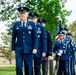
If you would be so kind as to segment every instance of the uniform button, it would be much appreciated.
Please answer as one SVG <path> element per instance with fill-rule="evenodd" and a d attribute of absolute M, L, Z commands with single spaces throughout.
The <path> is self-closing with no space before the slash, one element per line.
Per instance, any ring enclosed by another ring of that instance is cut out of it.
<path fill-rule="evenodd" d="M 25 40 L 22 41 L 25 42 Z"/>
<path fill-rule="evenodd" d="M 25 32 L 22 33 L 25 34 Z"/>
<path fill-rule="evenodd" d="M 25 36 L 22 37 L 25 38 Z"/>

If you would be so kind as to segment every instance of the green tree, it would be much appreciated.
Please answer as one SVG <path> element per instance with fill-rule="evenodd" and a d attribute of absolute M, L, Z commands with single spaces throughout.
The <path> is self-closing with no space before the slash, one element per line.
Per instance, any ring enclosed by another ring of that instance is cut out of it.
<path fill-rule="evenodd" d="M 0 14 L 1 14 L 5 13 L 6 14 L 2 16 L 4 17 L 0 20 L 5 21 L 7 21 L 7 29 L 8 33 L 11 33 L 12 26 L 14 21 L 19 20 L 19 16 L 17 10 L 17 9 L 19 6 L 23 6 L 23 5 L 28 7 L 28 9 L 29 7 L 31 11 L 37 12 L 40 16 L 40 18 L 43 18 L 47 20 L 46 29 L 51 32 L 52 36 L 53 42 L 55 41 L 55 36 L 57 24 L 57 20 L 58 18 L 57 17 L 58 15 L 61 16 L 62 20 L 62 25 L 66 25 L 65 24 L 67 20 L 66 21 L 66 16 L 69 16 L 71 11 L 68 11 L 64 9 L 65 5 L 65 4 L 67 0 L 24 0 L 24 2 L 23 2 L 20 0 L 11 0 L 11 2 L 9 2 L 2 0 L 2 3 L 1 8 L 2 8 L 0 12 Z"/>
<path fill-rule="evenodd" d="M 72 38 L 74 42 L 75 41 L 76 43 L 76 21 L 75 21 L 71 24 L 70 24 L 68 28 L 70 33 L 72 34 Z"/>
<path fill-rule="evenodd" d="M 13 58 L 14 60 L 14 56 L 12 55 L 11 44 L 11 36 L 6 34 L 7 33 L 2 33 L 2 37 L 1 37 L 3 41 L 4 46 L 1 46 L 0 50 L 1 49 L 2 50 L 1 53 L 2 53 L 1 57 L 3 57 L 8 60 L 9 60 L 10 64 L 12 64 L 11 60 L 12 61 Z"/>

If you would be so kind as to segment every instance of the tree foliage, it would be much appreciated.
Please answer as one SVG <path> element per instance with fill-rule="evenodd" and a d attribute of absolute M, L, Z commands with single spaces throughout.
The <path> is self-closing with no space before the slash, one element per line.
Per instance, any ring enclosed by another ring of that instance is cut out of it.
<path fill-rule="evenodd" d="M 0 50 L 2 50 L 1 54 L 2 53 L 2 55 L 0 55 L 0 57 L 4 57 L 5 59 L 9 60 L 10 64 L 12 64 L 12 62 L 11 62 L 14 57 L 13 58 L 11 47 L 11 36 L 6 34 L 7 33 L 2 33 L 2 38 L 4 46 L 2 46 L 1 45 Z"/>
<path fill-rule="evenodd" d="M 70 33 L 72 34 L 72 38 L 74 42 L 75 41 L 76 43 L 76 21 L 75 21 L 71 24 L 70 24 L 68 28 Z"/>
<path fill-rule="evenodd" d="M 0 14 L 2 14 L 2 15 L 0 15 L 2 18 L 0 19 L 3 21 L 7 21 L 7 28 L 8 34 L 11 34 L 12 30 L 11 32 L 12 28 L 12 26 L 14 21 L 19 20 L 19 15 L 17 9 L 19 6 L 26 6 L 31 9 L 29 10 L 32 11 L 37 12 L 40 16 L 40 18 L 43 18 L 47 20 L 46 29 L 51 32 L 52 36 L 53 42 L 55 41 L 55 36 L 57 24 L 57 18 L 58 20 L 57 16 L 61 16 L 62 20 L 62 24 L 65 25 L 66 21 L 66 16 L 69 16 L 71 11 L 68 11 L 64 9 L 65 5 L 65 4 L 67 0 L 22 0 L 24 1 L 20 0 L 12 0 L 9 2 L 9 0 L 8 1 L 8 2 L 3 0 L 2 0 L 1 4 L 2 2 L 2 4 L 0 8 L 1 8 Z M 2 13 L 6 13 L 4 14 Z M 3 17 L 2 16 L 3 15 Z"/>
<path fill-rule="evenodd" d="M 24 1 L 20 0 L 0 0 L 0 21 L 7 21 L 7 33 L 2 33 L 2 39 L 5 46 L 3 48 L 2 46 L 2 51 L 3 57 L 10 61 L 11 64 L 11 61 L 13 58 L 11 54 L 11 41 L 12 27 L 15 21 L 19 20 L 19 14 L 17 10 L 18 7 L 21 6 L 26 6 L 31 9 L 30 10 L 30 11 L 37 12 L 40 16 L 40 18 L 43 18 L 47 20 L 47 23 L 45 28 L 49 31 L 51 32 L 52 36 L 53 43 L 55 41 L 56 31 L 58 17 L 56 16 L 60 16 L 62 20 L 62 25 L 66 25 L 65 24 L 67 20 L 66 21 L 66 16 L 69 16 L 71 12 L 72 11 L 68 11 L 64 9 L 65 5 L 65 2 L 66 4 L 67 0 L 22 0 Z M 75 39 L 76 34 L 74 37 Z"/>

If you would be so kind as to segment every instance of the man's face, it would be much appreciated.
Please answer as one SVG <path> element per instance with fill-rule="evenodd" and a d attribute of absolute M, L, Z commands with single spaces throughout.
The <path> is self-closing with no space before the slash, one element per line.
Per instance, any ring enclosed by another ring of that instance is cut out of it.
<path fill-rule="evenodd" d="M 20 15 L 20 19 L 23 20 L 27 19 L 28 15 L 28 12 L 21 12 Z"/>
<path fill-rule="evenodd" d="M 36 23 L 38 19 L 36 18 L 30 18 L 31 21 Z"/>
<path fill-rule="evenodd" d="M 61 41 L 62 40 L 64 39 L 64 35 L 60 35 L 59 37 Z"/>

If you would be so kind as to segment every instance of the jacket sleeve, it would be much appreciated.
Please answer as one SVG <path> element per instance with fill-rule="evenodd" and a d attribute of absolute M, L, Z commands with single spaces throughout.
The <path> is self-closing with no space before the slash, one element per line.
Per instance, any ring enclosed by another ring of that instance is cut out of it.
<path fill-rule="evenodd" d="M 44 27 L 42 27 L 42 37 L 41 35 L 42 39 L 42 51 L 45 53 L 47 53 L 47 43 L 46 36 L 46 32 Z"/>
<path fill-rule="evenodd" d="M 15 44 L 16 38 L 16 34 L 15 23 L 12 30 L 12 51 L 15 51 Z"/>
<path fill-rule="evenodd" d="M 59 51 L 59 49 L 57 43 L 57 42 L 54 43 L 53 51 L 56 55 Z"/>
<path fill-rule="evenodd" d="M 48 48 L 47 52 L 48 56 L 52 56 L 52 51 L 53 53 L 52 48 L 52 40 L 50 32 L 47 32 L 47 48 L 48 46 L 47 50 Z"/>
<path fill-rule="evenodd" d="M 36 49 L 37 51 L 38 47 L 38 39 L 37 35 L 36 28 L 35 24 L 33 22 L 33 49 Z"/>

